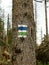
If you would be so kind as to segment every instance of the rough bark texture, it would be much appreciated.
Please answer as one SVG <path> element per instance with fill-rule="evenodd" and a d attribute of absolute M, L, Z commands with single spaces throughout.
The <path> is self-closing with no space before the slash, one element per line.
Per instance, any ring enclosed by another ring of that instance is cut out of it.
<path fill-rule="evenodd" d="M 15 65 L 36 65 L 36 59 L 35 59 L 35 49 L 34 49 L 34 43 L 35 41 L 34 41 L 35 39 L 34 39 L 35 37 L 34 36 L 36 35 L 34 33 L 35 32 L 34 15 L 33 15 L 33 3 L 32 3 L 33 2 L 32 0 L 13 0 L 13 9 L 12 9 L 12 27 L 13 27 L 13 39 L 12 39 L 12 43 L 14 48 L 15 48 L 15 51 L 13 51 L 13 54 L 17 56 L 15 56 L 16 59 L 15 60 L 14 62 Z M 27 25 L 28 27 L 27 27 L 27 37 L 25 39 L 18 38 L 18 24 L 20 24 L 20 25 L 23 24 L 23 25 Z M 23 40 L 23 41 L 22 40 Z M 16 52 L 15 52 L 16 51 Z"/>

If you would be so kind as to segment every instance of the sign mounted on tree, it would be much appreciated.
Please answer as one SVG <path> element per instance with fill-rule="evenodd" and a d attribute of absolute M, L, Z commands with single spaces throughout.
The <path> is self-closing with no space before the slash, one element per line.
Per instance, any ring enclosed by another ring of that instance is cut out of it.
<path fill-rule="evenodd" d="M 27 36 L 27 25 L 18 25 L 18 37 L 21 37 L 26 38 Z"/>

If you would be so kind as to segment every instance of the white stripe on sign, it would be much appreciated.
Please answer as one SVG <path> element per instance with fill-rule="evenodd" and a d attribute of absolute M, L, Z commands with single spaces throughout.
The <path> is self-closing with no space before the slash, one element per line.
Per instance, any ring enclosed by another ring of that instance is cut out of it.
<path fill-rule="evenodd" d="M 25 30 L 18 30 L 18 32 L 28 32 Z"/>
<path fill-rule="evenodd" d="M 18 25 L 18 27 L 27 27 L 27 25 Z"/>
<path fill-rule="evenodd" d="M 22 37 L 26 38 L 28 36 L 22 35 L 18 35 L 18 37 Z"/>

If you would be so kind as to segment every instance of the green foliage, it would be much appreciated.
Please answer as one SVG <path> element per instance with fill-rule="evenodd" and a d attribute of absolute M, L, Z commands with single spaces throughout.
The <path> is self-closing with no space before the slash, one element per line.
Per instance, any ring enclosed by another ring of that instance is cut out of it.
<path fill-rule="evenodd" d="M 49 65 L 48 61 L 49 63 L 49 39 L 48 41 L 46 36 L 47 35 L 45 35 L 41 43 L 41 44 L 37 50 L 36 57 L 39 63 L 40 62 L 43 64 L 41 65 Z M 41 64 L 37 64 L 39 65 Z"/>
<path fill-rule="evenodd" d="M 42 65 L 44 64 L 38 61 L 36 65 Z M 47 64 L 45 62 L 44 65 L 49 65 L 49 61 Z"/>

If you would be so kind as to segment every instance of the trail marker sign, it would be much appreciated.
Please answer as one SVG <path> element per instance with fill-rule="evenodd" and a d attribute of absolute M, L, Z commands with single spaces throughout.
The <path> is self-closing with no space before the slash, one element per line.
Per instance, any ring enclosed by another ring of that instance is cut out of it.
<path fill-rule="evenodd" d="M 18 37 L 21 37 L 26 38 L 27 36 L 27 25 L 18 25 Z"/>

